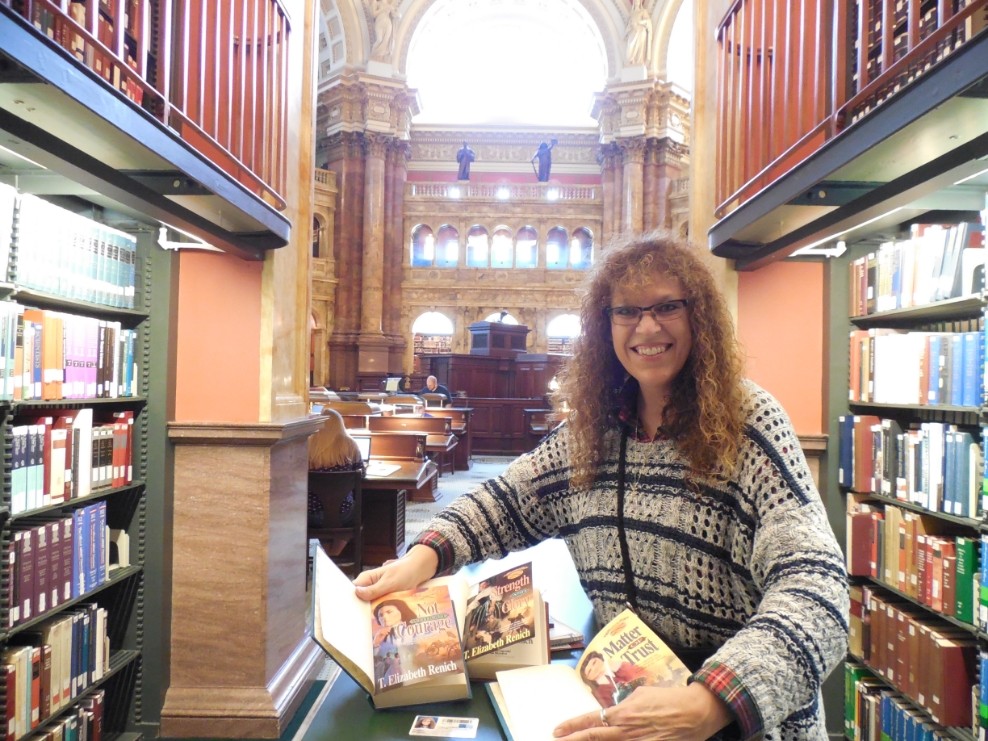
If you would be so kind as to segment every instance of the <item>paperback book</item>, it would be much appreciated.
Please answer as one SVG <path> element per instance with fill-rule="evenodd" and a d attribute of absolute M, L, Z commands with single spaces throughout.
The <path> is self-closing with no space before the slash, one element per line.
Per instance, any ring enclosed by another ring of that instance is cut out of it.
<path fill-rule="evenodd" d="M 496 671 L 526 666 L 541 665 L 549 663 L 550 650 L 547 609 L 539 591 L 533 584 L 531 561 L 501 572 L 482 580 L 471 588 L 471 595 L 467 605 L 464 635 L 464 653 L 471 679 L 494 679 Z"/>
<path fill-rule="evenodd" d="M 313 557 L 312 598 L 314 640 L 369 694 L 376 709 L 469 698 L 471 691 L 461 648 L 462 623 L 467 597 L 466 581 L 456 577 L 443 577 L 430 580 L 414 590 L 395 592 L 369 603 L 357 598 L 350 580 L 332 561 L 314 540 L 311 545 Z"/>
<path fill-rule="evenodd" d="M 603 627 L 590 641 L 575 667 L 559 663 L 496 672 L 496 681 L 486 685 L 496 712 L 509 739 L 513 741 L 541 741 L 552 737 L 552 730 L 564 720 L 615 705 L 641 686 L 685 686 L 691 673 L 670 648 L 632 610 L 625 610 Z"/>

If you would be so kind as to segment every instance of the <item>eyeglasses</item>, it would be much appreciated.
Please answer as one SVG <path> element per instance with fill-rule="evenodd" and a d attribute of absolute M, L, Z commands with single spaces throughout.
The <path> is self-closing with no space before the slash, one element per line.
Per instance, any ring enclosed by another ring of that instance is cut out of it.
<path fill-rule="evenodd" d="M 603 310 L 604 314 L 608 316 L 613 324 L 631 326 L 639 323 L 644 313 L 648 312 L 655 322 L 660 322 L 674 320 L 680 317 L 688 303 L 688 299 L 675 299 L 661 302 L 646 307 L 634 306 L 622 306 L 608 307 Z"/>

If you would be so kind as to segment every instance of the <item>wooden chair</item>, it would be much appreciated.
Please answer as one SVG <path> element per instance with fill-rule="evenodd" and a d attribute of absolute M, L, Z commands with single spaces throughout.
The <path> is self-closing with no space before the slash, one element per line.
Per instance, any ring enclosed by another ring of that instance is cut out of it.
<path fill-rule="evenodd" d="M 351 471 L 326 471 L 310 470 L 308 474 L 308 487 L 310 498 L 308 521 L 308 537 L 318 539 L 326 552 L 343 571 L 354 576 L 360 573 L 362 566 L 363 533 L 362 518 L 362 469 Z"/>

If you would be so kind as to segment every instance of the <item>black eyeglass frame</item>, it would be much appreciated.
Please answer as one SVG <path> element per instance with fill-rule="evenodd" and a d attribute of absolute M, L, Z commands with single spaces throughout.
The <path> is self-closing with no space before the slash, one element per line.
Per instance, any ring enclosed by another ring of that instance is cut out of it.
<path fill-rule="evenodd" d="M 656 322 L 669 321 L 677 319 L 690 303 L 689 299 L 682 298 L 661 301 L 649 306 L 634 306 L 626 305 L 611 307 L 604 307 L 603 314 L 608 317 L 612 323 L 625 326 L 633 326 L 639 323 L 647 311 Z M 628 310 L 637 309 L 637 314 L 633 319 L 629 316 L 621 316 L 617 321 L 614 312 L 618 310 Z M 668 310 L 665 315 L 658 313 L 657 308 L 671 304 L 675 305 L 675 308 Z"/>

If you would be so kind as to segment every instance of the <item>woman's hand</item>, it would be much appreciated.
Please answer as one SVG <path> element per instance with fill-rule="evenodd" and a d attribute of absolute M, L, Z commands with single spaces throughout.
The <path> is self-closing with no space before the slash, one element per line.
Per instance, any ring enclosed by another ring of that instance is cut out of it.
<path fill-rule="evenodd" d="M 438 557 L 434 550 L 424 545 L 416 544 L 400 559 L 388 561 L 380 567 L 362 572 L 354 579 L 355 593 L 360 599 L 371 601 L 391 592 L 415 588 L 424 581 L 434 576 L 438 565 Z"/>
<path fill-rule="evenodd" d="M 607 725 L 602 725 L 600 712 L 581 715 L 562 723 L 554 730 L 554 736 L 569 741 L 600 741 L 626 739 L 657 741 L 703 741 L 730 723 L 733 717 L 727 705 L 702 684 L 694 683 L 684 687 L 639 687 L 626 699 L 606 710 Z"/>

